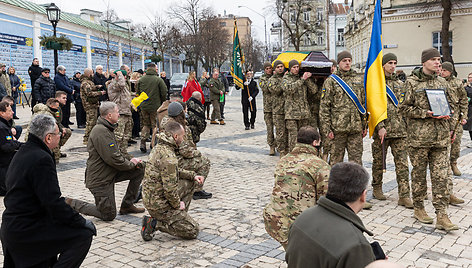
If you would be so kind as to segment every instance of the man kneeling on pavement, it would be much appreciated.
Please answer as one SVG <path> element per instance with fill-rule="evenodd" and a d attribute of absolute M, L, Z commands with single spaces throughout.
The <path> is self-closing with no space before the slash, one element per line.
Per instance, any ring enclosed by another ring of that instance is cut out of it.
<path fill-rule="evenodd" d="M 127 180 L 130 180 L 119 212 L 120 214 L 141 213 L 145 211 L 144 208 L 138 208 L 133 205 L 133 201 L 136 199 L 139 187 L 144 175 L 144 164 L 140 158 L 133 158 L 129 160 L 123 156 L 115 139 L 114 130 L 117 126 L 119 115 L 117 104 L 110 102 L 102 102 L 100 106 L 100 116 L 95 127 L 91 131 L 88 141 L 87 149 L 89 154 L 85 177 L 85 182 L 86 186 L 91 192 L 95 199 L 95 205 L 84 202 L 76 199 L 66 198 L 66 202 L 74 209 L 82 214 L 94 216 L 106 221 L 112 221 L 116 216 L 116 209 L 114 189 L 115 183 Z"/>
<path fill-rule="evenodd" d="M 144 215 L 141 232 L 142 238 L 146 241 L 152 240 L 152 233 L 157 230 L 179 237 L 186 239 L 194 239 L 198 236 L 199 228 L 198 223 L 187 213 L 191 202 L 193 193 L 198 184 L 202 185 L 205 178 L 196 174 L 196 172 L 183 169 L 179 167 L 179 161 L 175 152 L 182 143 L 186 134 L 184 127 L 176 121 L 169 121 L 165 126 L 164 131 L 157 134 L 157 143 L 153 148 L 146 166 L 143 187 L 143 202 L 151 217 Z M 169 106 L 169 114 L 173 108 Z"/>

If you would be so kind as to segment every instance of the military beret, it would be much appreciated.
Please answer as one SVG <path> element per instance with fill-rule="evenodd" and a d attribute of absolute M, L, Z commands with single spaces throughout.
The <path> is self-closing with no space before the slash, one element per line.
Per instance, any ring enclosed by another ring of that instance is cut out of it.
<path fill-rule="evenodd" d="M 434 48 L 431 48 L 427 49 L 422 52 L 421 61 L 423 63 L 435 57 L 440 57 L 440 54 L 438 50 Z"/>
<path fill-rule="evenodd" d="M 267 67 L 271 67 L 272 69 L 272 64 L 271 66 L 270 62 L 266 62 L 263 64 L 263 68 L 266 69 Z"/>
<path fill-rule="evenodd" d="M 280 60 L 276 60 L 275 62 L 274 60 L 273 67 L 274 68 L 275 68 L 279 65 L 281 64 L 284 65 L 282 61 Z"/>
<path fill-rule="evenodd" d="M 127 73 L 127 71 L 123 70 L 118 70 L 114 71 L 114 74 L 118 74 L 116 73 L 121 72 L 123 75 L 124 76 L 126 77 Z"/>
<path fill-rule="evenodd" d="M 168 115 L 171 117 L 175 117 L 182 113 L 183 109 L 182 105 L 180 103 L 176 102 L 173 102 L 169 104 L 168 109 Z"/>
<path fill-rule="evenodd" d="M 289 61 L 289 71 L 293 66 L 298 65 L 299 65 L 299 62 L 297 60 L 293 59 L 294 60 Z"/>
<path fill-rule="evenodd" d="M 340 61 L 341 62 L 344 58 L 351 58 L 352 60 L 352 56 L 350 52 L 346 51 L 341 51 L 343 52 L 338 53 L 337 57 L 337 61 L 338 65 Z"/>
<path fill-rule="evenodd" d="M 395 54 L 391 53 L 386 53 L 388 54 L 383 55 L 382 61 L 382 65 L 384 65 L 390 61 L 393 60 L 397 61 L 397 56 Z"/>
<path fill-rule="evenodd" d="M 453 73 L 453 64 L 449 62 L 443 62 L 442 65 L 442 69 L 449 71 L 449 72 Z"/>

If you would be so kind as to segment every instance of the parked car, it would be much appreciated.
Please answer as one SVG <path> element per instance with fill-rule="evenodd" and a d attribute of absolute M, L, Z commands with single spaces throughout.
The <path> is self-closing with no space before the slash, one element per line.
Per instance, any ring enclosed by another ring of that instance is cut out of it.
<path fill-rule="evenodd" d="M 228 82 L 229 86 L 234 86 L 234 81 L 232 76 L 230 72 L 222 72 L 225 76 Z"/>
<path fill-rule="evenodd" d="M 261 75 L 262 77 L 263 72 L 259 71 L 260 72 L 255 72 L 254 75 L 254 79 L 260 79 Z"/>
<path fill-rule="evenodd" d="M 188 76 L 188 73 L 174 73 L 171 78 L 170 81 L 170 94 L 174 93 L 176 92 L 181 93 L 183 87 L 185 83 Z"/>

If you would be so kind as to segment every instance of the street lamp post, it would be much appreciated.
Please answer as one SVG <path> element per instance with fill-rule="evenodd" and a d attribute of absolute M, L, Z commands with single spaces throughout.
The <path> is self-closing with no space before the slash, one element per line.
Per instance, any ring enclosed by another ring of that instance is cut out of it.
<path fill-rule="evenodd" d="M 267 32 L 266 21 L 266 17 L 253 9 L 247 6 L 246 6 L 241 5 L 237 7 L 240 8 L 244 7 L 263 17 L 264 21 L 264 30 L 265 38 L 266 54 L 266 58 L 269 59 L 269 52 L 268 54 L 269 44 L 267 42 Z M 269 41 L 270 43 L 270 40 Z"/>
<path fill-rule="evenodd" d="M 157 52 L 158 44 L 157 40 L 153 40 L 152 43 L 152 47 L 154 51 L 154 56 L 157 56 Z M 156 66 L 158 62 L 156 60 L 155 64 L 156 62 Z"/>
<path fill-rule="evenodd" d="M 53 3 L 51 3 L 46 9 L 47 16 L 53 27 L 53 34 L 55 38 L 56 36 L 56 28 L 57 24 L 60 19 L 61 10 Z M 58 54 L 57 49 L 54 49 L 54 69 L 55 75 L 56 75 L 58 63 Z"/>

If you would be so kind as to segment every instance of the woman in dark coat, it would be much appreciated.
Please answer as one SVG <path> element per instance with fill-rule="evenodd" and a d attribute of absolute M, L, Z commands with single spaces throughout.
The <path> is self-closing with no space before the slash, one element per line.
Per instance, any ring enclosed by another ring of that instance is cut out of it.
<path fill-rule="evenodd" d="M 76 110 L 76 116 L 77 124 L 78 128 L 85 128 L 86 122 L 86 114 L 83 106 L 81 97 L 80 96 L 80 90 L 81 84 L 80 80 L 81 74 L 79 71 L 76 71 L 73 77 L 70 82 L 74 89 L 74 93 L 73 97 Z"/>
<path fill-rule="evenodd" d="M 13 119 L 19 119 L 16 115 L 16 106 L 18 95 L 18 91 L 21 84 L 20 79 L 16 74 L 16 71 L 14 67 L 10 67 L 8 70 L 8 73 L 11 85 L 12 91 L 12 96 L 14 99 L 14 103 L 12 107 L 11 107 L 14 113 L 14 115 Z"/>
<path fill-rule="evenodd" d="M 468 110 L 468 117 L 467 122 L 463 127 L 463 128 L 465 131 L 469 131 L 469 134 L 472 141 L 472 74 L 471 72 L 468 76 L 468 83 L 465 87 L 469 103 Z M 472 145 L 468 145 L 469 149 Z"/>

